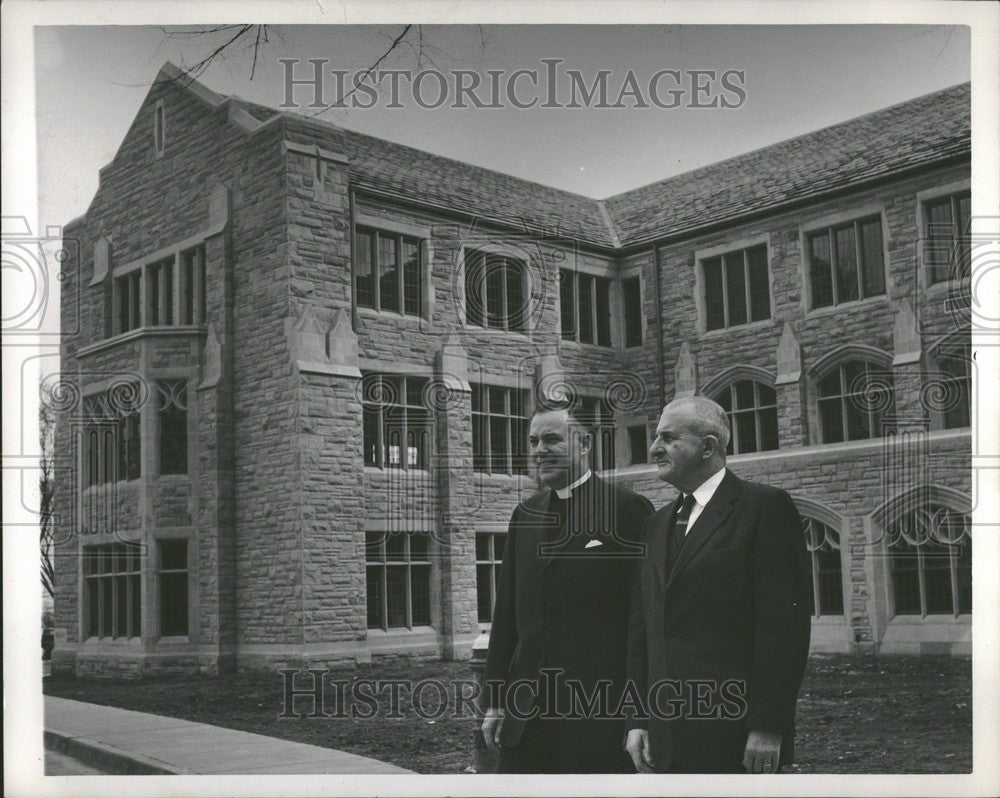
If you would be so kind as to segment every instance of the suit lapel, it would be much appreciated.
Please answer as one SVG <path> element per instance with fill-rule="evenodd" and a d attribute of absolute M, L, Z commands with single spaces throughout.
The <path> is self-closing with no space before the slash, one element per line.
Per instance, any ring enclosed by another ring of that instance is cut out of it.
<path fill-rule="evenodd" d="M 667 581 L 667 588 L 690 562 L 730 515 L 739 493 L 740 480 L 728 470 L 718 488 L 703 511 L 689 531 Z"/>
<path fill-rule="evenodd" d="M 573 490 L 568 501 L 566 521 L 562 527 L 552 524 L 547 525 L 546 530 L 548 534 L 544 539 L 540 553 L 543 571 L 562 555 L 574 554 L 582 552 L 590 538 L 586 533 L 599 512 L 598 507 L 603 500 L 605 487 L 596 475 L 592 474 L 590 478 L 582 485 Z M 550 491 L 545 505 L 548 515 L 555 516 L 555 510 L 550 508 L 550 504 L 556 497 L 556 492 Z"/>
<path fill-rule="evenodd" d="M 675 500 L 671 503 L 669 511 L 662 519 L 647 542 L 649 549 L 649 555 L 653 561 L 658 579 L 661 592 L 665 592 L 668 580 L 666 569 L 668 546 L 668 540 L 671 522 L 675 515 L 681 498 L 680 493 Z"/>

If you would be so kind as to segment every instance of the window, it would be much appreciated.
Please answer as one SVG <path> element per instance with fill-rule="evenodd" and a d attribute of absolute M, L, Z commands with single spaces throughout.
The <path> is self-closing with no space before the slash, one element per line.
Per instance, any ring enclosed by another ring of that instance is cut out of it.
<path fill-rule="evenodd" d="M 625 347 L 634 347 L 642 345 L 642 306 L 641 285 L 639 276 L 624 279 L 622 283 L 624 318 L 624 329 Z"/>
<path fill-rule="evenodd" d="M 704 299 L 706 331 L 741 325 L 770 318 L 771 313 L 770 304 L 767 253 L 767 246 L 763 244 L 703 260 L 702 265 L 704 280 Z"/>
<path fill-rule="evenodd" d="M 970 229 L 971 197 L 969 190 L 924 203 L 924 264 L 927 270 L 928 286 L 952 279 L 964 279 L 970 276 L 970 258 L 968 236 Z"/>
<path fill-rule="evenodd" d="M 118 334 L 144 326 L 202 325 L 206 318 L 206 284 L 205 249 L 202 244 L 135 269 L 114 279 L 113 291 L 116 313 L 111 333 Z"/>
<path fill-rule="evenodd" d="M 158 157 L 163 154 L 165 146 L 165 111 L 161 100 L 155 107 L 154 116 L 154 145 L 155 153 Z"/>
<path fill-rule="evenodd" d="M 839 533 L 832 527 L 813 518 L 803 517 L 803 526 L 807 549 L 810 555 L 812 580 L 812 592 L 810 596 L 810 610 L 814 617 L 842 615 L 844 610 L 842 572 Z"/>
<path fill-rule="evenodd" d="M 159 553 L 160 621 L 160 636 L 186 636 L 189 630 L 188 619 L 188 541 L 184 539 L 163 539 L 158 541 Z"/>
<path fill-rule="evenodd" d="M 465 282 L 466 322 L 471 325 L 517 331 L 526 330 L 528 302 L 530 298 L 526 280 L 526 265 L 524 261 L 490 252 L 471 249 L 465 252 Z"/>
<path fill-rule="evenodd" d="M 115 543 L 83 547 L 84 613 L 86 624 L 85 637 L 135 638 L 141 635 L 141 583 L 140 548 L 138 544 Z"/>
<path fill-rule="evenodd" d="M 928 403 L 937 411 L 932 423 L 934 427 L 946 429 L 968 427 L 971 422 L 971 339 L 967 338 L 948 340 L 938 348 L 934 361 L 935 365 L 943 374 L 938 379 L 938 384 L 927 387 L 936 389 L 928 397 Z"/>
<path fill-rule="evenodd" d="M 507 533 L 476 533 L 476 562 L 478 619 L 480 623 L 491 623 L 495 604 L 497 586 L 507 537 Z"/>
<path fill-rule="evenodd" d="M 423 280 L 420 253 L 420 239 L 414 237 L 367 228 L 359 227 L 355 229 L 355 298 L 359 306 L 419 316 L 422 312 Z"/>
<path fill-rule="evenodd" d="M 593 443 L 591 451 L 591 468 L 596 471 L 613 470 L 615 466 L 615 425 L 614 414 L 605 399 L 601 398 L 582 396 L 577 400 L 583 416 L 590 423 L 592 430 Z"/>
<path fill-rule="evenodd" d="M 648 451 L 647 428 L 645 424 L 628 426 L 627 430 L 629 440 L 630 456 L 631 465 L 648 463 Z"/>
<path fill-rule="evenodd" d="M 813 309 L 885 294 L 885 280 L 880 217 L 876 216 L 810 233 L 807 238 L 807 246 Z"/>
<path fill-rule="evenodd" d="M 869 363 L 861 361 L 850 361 L 832 370 L 819 381 L 819 409 L 822 443 L 831 443 L 881 437 L 881 417 L 893 408 L 893 390 L 891 374 L 878 370 Z"/>
<path fill-rule="evenodd" d="M 402 533 L 368 532 L 366 538 L 367 626 L 372 629 L 412 628 L 418 626 L 429 626 L 431 622 L 430 609 L 430 582 L 429 535 L 425 533 Z"/>
<path fill-rule="evenodd" d="M 115 418 L 110 409 L 105 395 L 99 394 L 85 397 L 83 401 L 84 419 L 82 439 L 82 485 L 86 487 L 113 482 L 116 478 L 115 464 L 117 425 Z"/>
<path fill-rule="evenodd" d="M 157 382 L 158 400 L 158 424 L 159 474 L 186 474 L 188 470 L 187 388 L 187 380 L 162 380 Z"/>
<path fill-rule="evenodd" d="M 572 271 L 567 269 L 561 269 L 559 277 L 560 293 L 561 325 L 562 337 L 567 340 L 571 340 L 607 347 L 611 347 L 610 320 L 610 279 Z"/>
<path fill-rule="evenodd" d="M 527 415 L 527 391 L 491 385 L 473 384 L 472 396 L 473 446 L 473 470 L 486 473 L 527 474 L 527 443 L 529 419 Z"/>
<path fill-rule="evenodd" d="M 896 615 L 955 615 L 972 613 L 971 562 L 971 520 L 968 514 L 930 503 L 904 514 L 890 525 L 888 536 Z"/>
<path fill-rule="evenodd" d="M 776 398 L 775 389 L 760 382 L 748 380 L 740 380 L 728 386 L 712 397 L 726 412 L 730 422 L 731 435 L 727 450 L 730 455 L 779 449 Z"/>
<path fill-rule="evenodd" d="M 363 376 L 363 440 L 365 465 L 383 468 L 427 468 L 430 448 L 430 417 L 423 398 L 427 380 L 422 378 L 397 376 L 371 373 Z"/>

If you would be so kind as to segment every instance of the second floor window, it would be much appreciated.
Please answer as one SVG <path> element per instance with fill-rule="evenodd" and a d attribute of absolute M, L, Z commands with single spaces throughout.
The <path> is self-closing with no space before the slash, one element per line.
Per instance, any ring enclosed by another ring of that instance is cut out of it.
<path fill-rule="evenodd" d="M 568 269 L 561 269 L 559 274 L 561 325 L 561 334 L 564 339 L 607 347 L 611 347 L 610 302 L 610 279 L 573 271 Z"/>
<path fill-rule="evenodd" d="M 633 277 L 622 280 L 624 327 L 624 347 L 631 347 L 642 346 L 642 306 L 641 283 L 639 277 Z"/>
<path fill-rule="evenodd" d="M 776 395 L 774 388 L 760 382 L 748 380 L 740 380 L 723 389 L 712 398 L 725 410 L 730 422 L 731 434 L 727 450 L 729 455 L 771 450 L 779 448 Z"/>
<path fill-rule="evenodd" d="M 891 375 L 880 371 L 869 363 L 862 361 L 850 361 L 833 369 L 819 380 L 819 411 L 823 444 L 880 437 L 882 416 L 893 408 L 893 392 Z"/>
<path fill-rule="evenodd" d="M 114 279 L 112 333 L 118 334 L 142 327 L 155 327 L 204 324 L 206 317 L 206 275 L 204 246 L 200 245 L 155 262 L 146 264 Z"/>
<path fill-rule="evenodd" d="M 810 283 L 813 309 L 885 294 L 885 277 L 880 217 L 875 216 L 809 233 L 807 241 Z"/>
<path fill-rule="evenodd" d="M 419 316 L 422 311 L 423 279 L 420 254 L 420 239 L 413 237 L 359 226 L 355 231 L 355 298 L 359 306 Z"/>
<path fill-rule="evenodd" d="M 523 474 L 527 472 L 527 443 L 529 419 L 526 414 L 527 391 L 499 386 L 474 384 L 472 394 L 473 447 L 473 470 L 486 473 Z"/>
<path fill-rule="evenodd" d="M 479 250 L 471 249 L 465 252 L 465 286 L 466 322 L 471 325 L 523 332 L 527 326 L 527 308 L 530 297 L 527 283 L 525 262 L 516 258 Z"/>
<path fill-rule="evenodd" d="M 923 254 L 929 285 L 953 279 L 962 279 L 970 275 L 969 245 L 968 239 L 971 208 L 971 193 L 966 191 L 924 203 L 924 240 Z"/>
<path fill-rule="evenodd" d="M 702 260 L 704 280 L 704 299 L 706 330 L 711 330 L 741 325 L 770 318 L 771 313 L 770 304 L 767 253 L 767 246 L 764 244 Z"/>
<path fill-rule="evenodd" d="M 363 377 L 363 441 L 365 465 L 383 468 L 427 468 L 429 456 L 431 431 L 430 416 L 424 401 L 424 390 L 428 381 L 422 378 L 371 373 Z"/>

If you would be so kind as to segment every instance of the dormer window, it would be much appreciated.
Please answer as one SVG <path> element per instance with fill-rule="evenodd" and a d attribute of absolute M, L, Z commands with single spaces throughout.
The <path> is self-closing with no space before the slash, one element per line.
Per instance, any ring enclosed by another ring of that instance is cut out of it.
<path fill-rule="evenodd" d="M 162 101 L 157 103 L 154 112 L 154 139 L 155 153 L 158 157 L 162 155 L 164 151 L 165 137 L 165 112 Z"/>

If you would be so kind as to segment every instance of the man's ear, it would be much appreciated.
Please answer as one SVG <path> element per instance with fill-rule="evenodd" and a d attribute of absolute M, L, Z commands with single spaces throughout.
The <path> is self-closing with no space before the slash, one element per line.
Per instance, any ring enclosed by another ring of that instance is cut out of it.
<path fill-rule="evenodd" d="M 721 451 L 720 441 L 713 435 L 709 435 L 704 438 L 705 443 L 703 453 L 703 459 L 707 461 L 713 457 L 717 452 Z"/>
<path fill-rule="evenodd" d="M 577 440 L 580 453 L 588 455 L 593 445 L 593 434 L 590 432 L 586 432 L 582 430 L 578 430 L 577 433 L 578 437 Z"/>

